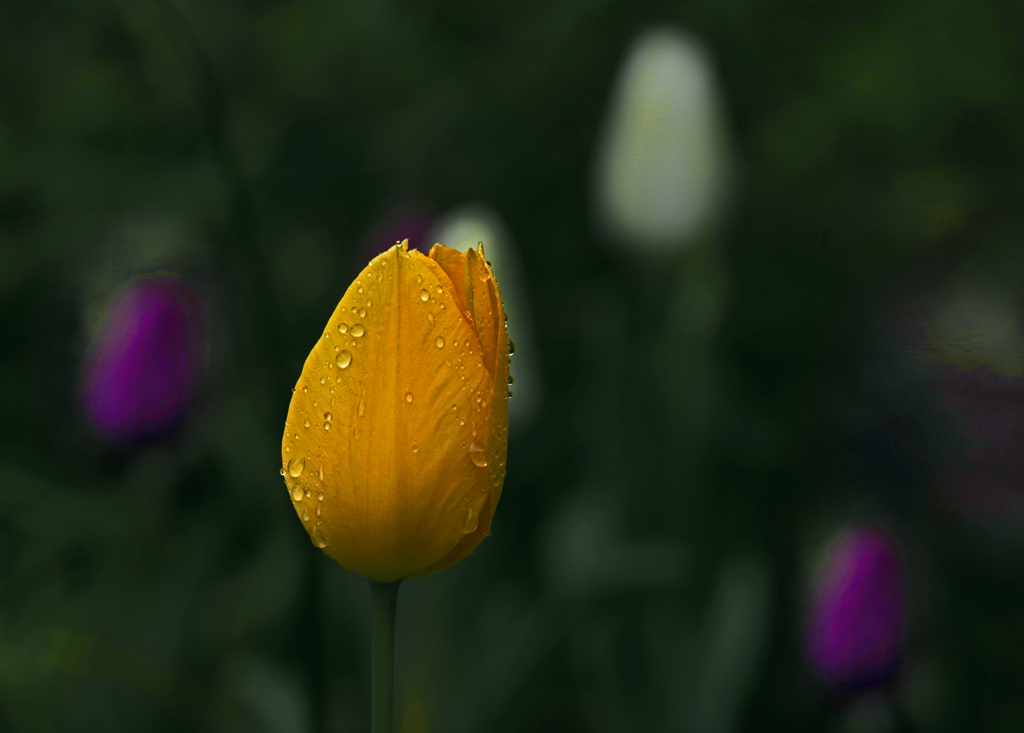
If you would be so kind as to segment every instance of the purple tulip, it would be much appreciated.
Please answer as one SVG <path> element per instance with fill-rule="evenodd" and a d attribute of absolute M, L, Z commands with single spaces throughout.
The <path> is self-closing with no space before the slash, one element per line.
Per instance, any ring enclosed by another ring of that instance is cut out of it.
<path fill-rule="evenodd" d="M 202 377 L 205 346 L 201 309 L 197 291 L 190 282 L 174 276 L 144 276 L 131 281 L 112 299 L 96 340 L 86 360 L 83 383 L 83 395 L 85 414 L 92 428 L 106 441 L 120 445 L 145 443 L 167 437 L 181 425 Z"/>
<path fill-rule="evenodd" d="M 426 254 L 434 242 L 428 242 L 427 237 L 431 224 L 436 215 L 434 208 L 427 202 L 416 199 L 409 199 L 394 205 L 377 221 L 365 237 L 359 248 L 361 265 L 403 240 L 409 239 L 409 249 L 418 249 Z"/>
<path fill-rule="evenodd" d="M 904 581 L 899 553 L 890 538 L 879 529 L 862 528 L 846 532 L 829 550 L 813 596 L 804 637 L 806 659 L 811 670 L 823 685 L 836 693 L 847 693 L 885 686 L 895 680 L 903 657 L 905 622 Z"/>

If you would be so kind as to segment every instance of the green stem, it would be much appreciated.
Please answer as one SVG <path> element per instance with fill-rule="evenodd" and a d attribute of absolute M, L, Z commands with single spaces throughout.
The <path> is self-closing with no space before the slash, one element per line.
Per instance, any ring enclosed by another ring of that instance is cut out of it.
<path fill-rule="evenodd" d="M 394 644 L 394 624 L 399 586 L 401 581 L 385 584 L 370 580 L 372 627 L 372 646 L 371 727 L 372 733 L 392 733 Z"/>

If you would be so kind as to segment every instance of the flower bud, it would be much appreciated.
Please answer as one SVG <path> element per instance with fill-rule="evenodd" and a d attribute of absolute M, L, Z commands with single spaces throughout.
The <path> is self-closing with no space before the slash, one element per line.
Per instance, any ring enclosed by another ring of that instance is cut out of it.
<path fill-rule="evenodd" d="M 710 228 L 722 208 L 727 190 L 730 166 L 716 76 L 707 53 L 692 37 L 669 28 L 658 28 L 643 34 L 631 49 L 617 83 L 600 146 L 595 182 L 599 221 L 612 236 L 648 253 L 669 251 L 685 244 L 690 238 Z"/>
<path fill-rule="evenodd" d="M 828 550 L 814 591 L 804 636 L 806 659 L 812 672 L 824 686 L 838 694 L 885 686 L 894 680 L 903 658 L 905 617 L 904 580 L 899 553 L 890 538 L 880 529 L 863 528 L 848 531 Z"/>
<path fill-rule="evenodd" d="M 291 400 L 282 445 L 283 473 L 290 498 L 313 543 L 347 569 L 384 583 L 437 571 L 467 556 L 487 534 L 504 482 L 508 427 L 508 348 L 503 304 L 498 287 L 481 249 L 461 252 L 435 244 L 428 257 L 402 243 L 373 259 L 346 292 L 305 363 Z"/>
<path fill-rule="evenodd" d="M 198 291 L 186 280 L 172 275 L 139 277 L 131 281 L 112 299 L 85 363 L 83 385 L 84 412 L 91 427 L 107 441 L 118 444 L 138 444 L 167 437 L 179 427 L 202 379 L 205 359 L 205 339 Z"/>

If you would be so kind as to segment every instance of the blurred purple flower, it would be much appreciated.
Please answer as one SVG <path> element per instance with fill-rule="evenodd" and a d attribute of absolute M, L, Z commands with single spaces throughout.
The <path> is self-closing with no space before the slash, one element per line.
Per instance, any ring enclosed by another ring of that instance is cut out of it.
<path fill-rule="evenodd" d="M 424 253 L 428 253 L 433 242 L 427 242 L 427 235 L 436 215 L 435 209 L 427 202 L 417 199 L 407 199 L 391 206 L 376 222 L 364 238 L 359 248 L 359 269 L 370 260 L 403 240 L 409 239 L 409 249 L 418 249 Z"/>
<path fill-rule="evenodd" d="M 879 529 L 860 528 L 846 532 L 829 550 L 815 589 L 804 635 L 806 659 L 811 670 L 821 683 L 834 692 L 847 693 L 883 687 L 894 681 L 903 658 L 905 621 L 904 580 L 899 553 L 890 538 Z"/>
<path fill-rule="evenodd" d="M 85 414 L 92 429 L 108 442 L 121 445 L 145 443 L 167 437 L 177 429 L 185 417 L 203 374 L 205 358 L 205 339 L 199 295 L 194 285 L 178 276 L 141 276 L 129 282 L 110 302 L 96 340 L 85 361 L 82 386 Z"/>
<path fill-rule="evenodd" d="M 908 375 L 927 389 L 928 401 L 937 419 L 930 426 L 944 437 L 942 448 L 930 463 L 927 472 L 934 505 L 976 522 L 995 537 L 1020 538 L 1024 532 L 1024 451 L 1017 449 L 1024 439 L 1024 316 L 1014 294 L 976 286 L 941 297 L 919 297 L 892 309 L 890 328 L 911 367 Z"/>

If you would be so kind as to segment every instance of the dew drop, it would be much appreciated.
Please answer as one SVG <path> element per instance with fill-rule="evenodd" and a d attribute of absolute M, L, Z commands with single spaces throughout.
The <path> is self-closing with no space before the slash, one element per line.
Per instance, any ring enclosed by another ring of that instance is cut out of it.
<path fill-rule="evenodd" d="M 304 423 L 304 427 L 309 428 L 311 423 L 309 422 L 311 421 L 307 420 Z"/>
<path fill-rule="evenodd" d="M 308 388 L 307 386 L 303 386 L 303 391 L 305 394 L 308 390 Z"/>
<path fill-rule="evenodd" d="M 304 467 L 305 460 L 304 457 L 295 456 L 288 464 L 288 471 L 291 477 L 296 478 L 302 474 Z"/>
<path fill-rule="evenodd" d="M 428 322 L 432 325 L 434 325 L 435 321 L 435 319 L 433 313 L 428 313 Z"/>
<path fill-rule="evenodd" d="M 360 286 L 360 287 L 357 288 L 357 292 L 359 293 L 363 293 L 364 288 Z"/>
<path fill-rule="evenodd" d="M 365 330 L 362 324 L 354 324 L 351 329 L 351 335 L 357 338 L 361 337 L 365 334 Z"/>
<path fill-rule="evenodd" d="M 358 312 L 358 314 L 361 318 L 365 318 L 367 313 L 366 309 L 364 308 L 360 308 Z"/>
<path fill-rule="evenodd" d="M 509 375 L 507 382 L 509 385 L 513 384 L 515 380 L 513 376 Z"/>
<path fill-rule="evenodd" d="M 357 412 L 359 416 L 362 416 L 364 412 L 365 407 L 364 402 L 360 399 Z"/>
<path fill-rule="evenodd" d="M 326 430 L 330 430 L 331 424 L 330 422 L 325 422 L 323 426 L 324 429 Z"/>
<path fill-rule="evenodd" d="M 461 524 L 461 530 L 463 534 L 468 534 L 476 530 L 478 523 L 478 519 L 476 511 L 471 507 L 467 509 L 467 510 Z"/>
<path fill-rule="evenodd" d="M 419 448 L 419 446 L 418 445 L 414 443 L 412 446 L 412 450 L 414 453 L 418 452 Z"/>
<path fill-rule="evenodd" d="M 458 340 L 453 340 L 453 347 L 458 347 L 459 343 Z"/>
<path fill-rule="evenodd" d="M 320 384 L 324 384 L 326 380 L 327 379 L 323 376 L 319 379 Z"/>
<path fill-rule="evenodd" d="M 485 452 L 484 447 L 474 440 L 470 445 L 469 450 L 471 460 L 477 467 L 485 467 L 489 464 Z"/>
<path fill-rule="evenodd" d="M 313 527 L 311 534 L 312 540 L 315 546 L 322 549 L 328 545 L 327 539 L 319 529 L 319 527 Z"/>
<path fill-rule="evenodd" d="M 416 279 L 417 284 L 422 283 L 422 276 L 417 274 Z"/>
<path fill-rule="evenodd" d="M 439 284 L 435 289 L 437 294 L 441 294 L 443 291 L 442 287 Z"/>
<path fill-rule="evenodd" d="M 324 413 L 324 416 L 325 420 L 329 421 L 333 419 L 333 417 L 332 413 L 328 411 Z"/>
<path fill-rule="evenodd" d="M 343 334 L 347 333 L 349 329 L 348 324 L 347 324 L 343 322 L 338 325 L 337 329 L 339 333 Z"/>
<path fill-rule="evenodd" d="M 419 294 L 420 300 L 426 302 L 429 298 L 429 294 L 427 290 L 426 289 L 422 289 Z"/>
<path fill-rule="evenodd" d="M 324 497 L 324 493 L 323 492 L 319 492 L 317 496 L 318 500 L 319 501 L 323 501 Z"/>
<path fill-rule="evenodd" d="M 321 506 L 317 505 L 315 510 L 316 516 L 319 517 L 321 516 Z"/>
<path fill-rule="evenodd" d="M 305 521 L 309 521 L 310 517 L 309 509 L 307 507 L 303 512 L 302 516 L 302 520 Z"/>
<path fill-rule="evenodd" d="M 352 361 L 352 357 L 351 352 L 347 350 L 343 350 L 338 355 L 335 362 L 339 369 L 344 369 L 349 367 Z"/>
<path fill-rule="evenodd" d="M 319 468 L 318 475 L 320 480 L 323 481 L 324 473 L 322 466 Z M 319 493 L 319 497 L 322 501 L 323 496 L 322 492 L 320 495 Z"/>
<path fill-rule="evenodd" d="M 445 343 L 445 339 L 441 336 L 439 336 L 435 339 L 435 343 L 436 347 L 440 349 L 444 347 Z"/>
<path fill-rule="evenodd" d="M 282 477 L 285 473 L 285 471 L 283 467 L 281 470 L 280 468 L 280 475 L 282 475 Z"/>
<path fill-rule="evenodd" d="M 301 486 L 296 485 L 291 488 L 291 496 L 294 502 L 300 502 L 303 497 L 303 492 Z"/>
<path fill-rule="evenodd" d="M 515 344 L 513 340 L 509 338 L 508 343 L 508 352 L 509 356 L 512 356 L 515 352 Z"/>
<path fill-rule="evenodd" d="M 405 396 L 405 401 L 410 404 L 413 400 L 413 396 L 411 392 L 407 392 Z"/>
<path fill-rule="evenodd" d="M 311 498 L 312 494 L 312 492 L 311 490 L 307 488 L 305 492 L 305 497 L 307 498 Z"/>

